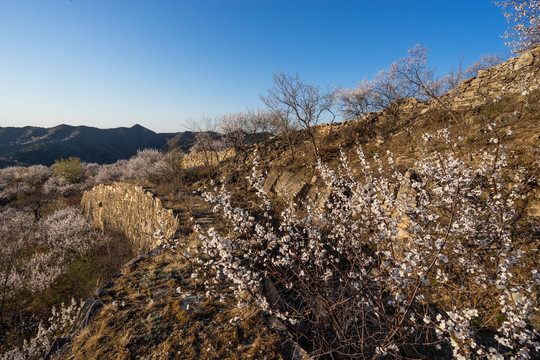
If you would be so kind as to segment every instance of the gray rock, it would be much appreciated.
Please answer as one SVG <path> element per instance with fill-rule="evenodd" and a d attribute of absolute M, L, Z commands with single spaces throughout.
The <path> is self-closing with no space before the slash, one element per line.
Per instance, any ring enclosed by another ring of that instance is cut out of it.
<path fill-rule="evenodd" d="M 130 267 L 135 265 L 141 262 L 149 256 L 145 254 L 134 258 L 130 260 L 126 263 L 125 263 L 124 267 Z"/>
<path fill-rule="evenodd" d="M 65 345 L 71 342 L 71 338 L 69 338 L 60 337 L 55 339 L 44 359 L 45 360 L 50 360 L 52 356 L 59 352 Z"/>
<path fill-rule="evenodd" d="M 284 171 L 278 178 L 274 187 L 275 188 L 275 192 L 284 196 L 291 199 L 295 199 L 305 193 L 307 190 L 309 182 L 311 181 L 312 175 L 300 172 L 296 172 Z"/>
<path fill-rule="evenodd" d="M 270 329 L 277 332 L 283 332 L 287 331 L 287 328 L 283 322 L 276 318 L 276 317 L 273 316 L 268 319 L 268 324 Z"/>
<path fill-rule="evenodd" d="M 69 334 L 71 338 L 72 336 L 88 326 L 92 320 L 94 316 L 95 316 L 100 312 L 104 305 L 101 301 L 92 299 L 88 299 L 83 306 L 79 313 Z"/>
<path fill-rule="evenodd" d="M 204 311 L 201 305 L 203 301 L 203 297 L 200 295 L 192 295 L 186 297 L 182 299 L 181 305 L 181 309 L 185 310 L 188 314 L 196 313 Z"/>

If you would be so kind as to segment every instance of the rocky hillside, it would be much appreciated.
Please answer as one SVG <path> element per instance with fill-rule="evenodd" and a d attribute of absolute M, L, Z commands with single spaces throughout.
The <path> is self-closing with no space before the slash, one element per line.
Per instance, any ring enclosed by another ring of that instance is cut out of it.
<path fill-rule="evenodd" d="M 447 284 L 441 276 L 402 283 L 399 290 L 414 300 L 423 285 L 434 290 L 423 293 L 418 309 L 387 295 L 392 291 L 380 285 L 396 274 L 414 271 L 409 264 L 394 274 L 383 266 L 384 260 L 372 263 L 364 272 L 378 281 L 367 285 L 357 294 L 378 293 L 384 312 L 374 312 L 375 304 L 360 302 L 364 310 L 347 308 L 348 314 L 365 314 L 364 320 L 347 317 L 332 319 L 343 315 L 335 310 L 348 301 L 352 293 L 338 292 L 349 285 L 351 272 L 336 280 L 336 287 L 312 292 L 310 297 L 299 291 L 305 282 L 297 280 L 292 290 L 278 280 L 286 274 L 277 272 L 263 279 L 262 291 L 273 309 L 311 309 L 302 313 L 288 314 L 289 323 L 258 308 L 255 293 L 234 297 L 234 286 L 222 281 L 225 275 L 214 279 L 212 270 L 205 275 L 197 270 L 208 257 L 194 259 L 188 256 L 190 249 L 204 247 L 194 231 L 196 225 L 210 238 L 204 229 L 214 228 L 241 244 L 241 224 L 234 227 L 224 217 L 241 217 L 243 213 L 212 215 L 211 206 L 202 199 L 199 189 L 208 185 L 210 176 L 230 190 L 233 204 L 249 210 L 260 219 L 265 219 L 255 192 L 249 189 L 246 178 L 251 172 L 251 162 L 229 156 L 217 166 L 184 168 L 179 182 L 153 184 L 153 194 L 131 196 L 127 192 L 116 201 L 108 195 L 113 190 L 122 193 L 124 185 L 114 185 L 108 192 L 98 189 L 86 195 L 90 215 L 100 227 L 109 223 L 117 230 L 126 223 L 125 234 L 132 235 L 137 224 L 145 222 L 144 213 L 137 209 L 137 198 L 159 196 L 167 214 L 175 213 L 179 224 L 173 241 L 161 236 L 160 221 L 153 208 L 151 226 L 145 233 L 155 231 L 158 248 L 129 262 L 117 277 L 94 295 L 89 303 L 100 309 L 85 328 L 69 335 L 70 344 L 54 355 L 61 359 L 143 358 L 148 359 L 307 359 L 309 351 L 315 358 L 402 358 L 452 358 L 452 354 L 465 354 L 462 358 L 483 358 L 471 340 L 509 356 L 511 349 L 497 343 L 495 334 L 511 315 L 508 303 L 517 304 L 521 310 L 539 304 L 538 293 L 526 305 L 524 290 L 515 286 L 508 293 L 460 282 L 473 266 L 468 262 Z M 540 149 L 540 46 L 496 67 L 480 72 L 477 78 L 468 79 L 443 99 L 454 111 L 451 115 L 434 102 L 420 103 L 413 99 L 404 104 L 398 116 L 383 111 L 339 124 L 317 126 L 313 129 L 323 162 L 337 170 L 341 152 L 350 158 L 350 174 L 361 174 L 369 163 L 372 167 L 383 161 L 401 174 L 390 183 L 379 182 L 386 174 L 382 171 L 370 179 L 378 190 L 369 206 L 374 206 L 384 195 L 396 201 L 421 204 L 420 189 L 427 194 L 448 179 L 430 180 L 417 161 L 439 154 L 454 154 L 466 167 L 479 168 L 489 159 L 498 158 L 498 144 L 503 143 L 508 172 L 502 174 L 509 188 L 520 187 L 519 212 L 511 224 L 513 244 L 499 247 L 491 238 L 470 246 L 474 251 L 472 257 L 490 269 L 496 259 L 505 259 L 511 247 L 523 255 L 523 271 L 516 272 L 515 283 L 539 264 L 540 196 L 538 174 Z M 317 168 L 310 137 L 300 131 L 294 138 L 294 157 L 290 155 L 285 139 L 274 138 L 267 143 L 258 165 L 267 173 L 261 185 L 276 206 L 275 217 L 291 201 L 305 205 L 310 198 L 320 205 L 339 206 L 339 196 L 354 197 L 355 188 L 349 187 L 340 194 L 337 180 L 330 187 Z M 410 212 L 400 219 L 399 235 L 378 256 L 383 260 L 386 253 L 394 253 L 393 262 L 408 264 L 402 258 L 415 243 L 407 243 L 413 218 Z M 431 216 L 415 228 L 420 234 L 436 218 L 452 223 L 460 210 L 452 201 L 425 208 Z M 468 185 L 506 191 L 489 182 L 500 163 L 491 170 L 485 170 Z M 454 253 L 444 254 L 442 246 L 427 273 L 437 264 L 439 273 L 452 264 Z M 250 243 L 245 241 L 234 254 L 245 263 L 256 263 L 257 254 L 244 257 Z M 521 326 L 528 331 L 540 330 L 539 313 L 535 311 Z M 474 212 L 485 214 L 486 205 L 500 197 L 497 193 L 493 198 L 478 196 Z M 406 332 L 442 319 L 440 326 L 409 337 Z M 467 237 L 466 233 L 449 238 L 445 227 L 441 237 L 453 245 Z M 356 333 L 362 340 L 356 348 L 344 340 L 345 345 L 334 345 Z M 321 281 L 308 285 L 317 288 L 332 278 L 332 274 L 315 274 Z M 368 254 L 385 240 L 354 249 Z M 369 161 L 365 163 L 353 157 L 359 144 Z M 104 211 L 109 200 L 124 208 L 117 211 Z M 310 308 L 306 304 L 320 295 L 325 300 Z M 416 266 L 432 254 L 426 252 L 413 260 Z M 426 133 L 443 135 L 426 145 Z M 383 224 L 378 222 L 365 236 L 373 236 Z M 506 305 L 490 302 L 503 296 L 510 298 Z M 439 156 L 440 172 L 451 171 Z M 451 133 L 453 146 L 442 137 L 447 131 Z M 495 275 L 504 264 L 502 260 L 493 266 Z M 377 210 L 384 213 L 393 204 L 389 202 Z M 314 219 L 308 215 L 302 226 L 307 227 Z M 537 350 L 527 348 L 532 357 L 540 356 Z M 448 340 L 430 342 L 437 334 Z M 385 348 L 375 347 L 384 342 L 396 345 Z M 219 296 L 212 292 L 216 283 L 221 292 Z M 284 246 L 302 243 L 302 237 Z M 333 345 L 327 354 L 320 348 Z M 466 321 L 459 318 L 461 311 L 467 315 Z M 339 225 L 353 228 L 351 221 Z M 465 252 L 465 248 L 455 248 L 455 253 Z M 326 230 L 325 235 L 331 234 L 337 227 Z M 326 319 L 313 328 L 309 324 Z M 423 321 L 415 322 L 417 316 L 425 316 Z M 519 180 L 519 174 L 528 174 L 524 180 Z M 484 224 L 479 220 L 474 226 L 481 228 Z M 495 250 L 491 258 L 481 257 Z M 494 218 L 486 215 L 485 224 Z M 392 160 L 382 160 L 392 153 Z M 123 215 L 128 221 L 117 221 Z M 335 320 L 337 329 L 329 326 Z M 346 328 L 352 322 L 357 325 Z"/>

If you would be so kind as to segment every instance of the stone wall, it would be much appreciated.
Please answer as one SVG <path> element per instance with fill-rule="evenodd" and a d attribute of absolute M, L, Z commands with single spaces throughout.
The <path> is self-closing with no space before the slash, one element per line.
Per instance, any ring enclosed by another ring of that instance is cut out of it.
<path fill-rule="evenodd" d="M 449 101 L 454 109 L 460 110 L 472 108 L 497 99 L 499 97 L 507 94 L 528 92 L 540 88 L 540 45 L 516 57 L 512 58 L 503 63 L 485 70 L 480 70 L 477 77 L 473 77 L 462 82 L 452 91 L 447 96 L 451 97 Z"/>
<path fill-rule="evenodd" d="M 151 192 L 140 186 L 126 183 L 114 183 L 110 185 L 98 185 L 84 193 L 81 203 L 85 215 L 91 219 L 98 228 L 122 232 L 133 242 L 138 253 L 143 253 L 159 245 L 163 238 L 168 239 L 174 236 L 179 226 L 178 220 L 171 209 L 166 209 L 159 198 L 155 197 Z M 155 232 L 163 232 L 161 236 Z"/>
<path fill-rule="evenodd" d="M 205 166 L 210 166 L 214 167 L 219 166 L 220 162 L 235 156 L 235 152 L 233 148 L 232 148 L 221 151 L 217 151 L 197 152 L 192 152 L 185 155 L 183 159 L 183 165 L 186 169 Z"/>

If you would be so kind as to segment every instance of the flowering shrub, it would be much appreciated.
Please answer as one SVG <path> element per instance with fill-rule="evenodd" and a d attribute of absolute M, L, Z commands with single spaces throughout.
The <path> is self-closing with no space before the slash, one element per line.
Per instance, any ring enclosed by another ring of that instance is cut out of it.
<path fill-rule="evenodd" d="M 517 53 L 521 53 L 531 48 L 539 43 L 540 39 L 540 1 L 536 0 L 508 0 L 506 1 L 493 1 L 493 3 L 502 8 L 505 18 L 510 25 L 509 28 L 510 32 L 506 31 L 502 37 L 506 39 L 514 39 L 504 43 L 509 46 L 514 48 L 510 52 Z"/>
<path fill-rule="evenodd" d="M 157 180 L 169 174 L 171 170 L 164 155 L 157 150 L 153 149 L 146 149 L 137 151 L 137 155 L 128 160 L 120 160 L 114 164 L 106 165 L 102 165 L 97 174 L 95 180 L 95 184 L 108 183 L 116 181 L 137 180 L 141 181 L 148 180 Z"/>
<path fill-rule="evenodd" d="M 540 282 L 536 266 L 527 263 L 524 249 L 534 241 L 531 232 L 519 231 L 518 221 L 529 192 L 530 177 L 523 168 L 509 173 L 501 139 L 492 127 L 491 148 L 478 163 L 464 162 L 459 155 L 459 144 L 452 145 L 447 131 L 439 131 L 436 135 L 424 134 L 427 144 L 437 141 L 447 143 L 446 150 L 427 152 L 405 176 L 395 169 L 391 152 L 384 160 L 375 156 L 371 164 L 358 148 L 358 167 L 353 166 L 343 152 L 339 168 L 334 170 L 319 161 L 318 169 L 331 195 L 318 203 L 310 201 L 302 208 L 291 202 L 277 219 L 273 218 L 272 205 L 263 185 L 264 179 L 256 162 L 249 180 L 260 199 L 260 212 L 253 214 L 232 204 L 232 196 L 224 187 L 202 194 L 230 224 L 228 231 L 211 228 L 206 231 L 197 226 L 202 246 L 183 249 L 183 255 L 198 265 L 199 272 L 192 276 L 201 278 L 202 271 L 216 275 L 205 281 L 210 294 L 222 297 L 231 290 L 238 299 L 240 308 L 249 302 L 288 322 L 314 357 L 327 358 L 447 358 L 449 354 L 458 359 L 531 359 L 540 353 L 539 334 L 529 322 L 538 312 L 534 298 Z"/>
<path fill-rule="evenodd" d="M 66 272 L 69 265 L 76 259 L 84 259 L 91 249 L 96 249 L 99 245 L 111 240 L 108 236 L 94 229 L 78 208 L 66 207 L 38 220 L 31 213 L 11 208 L 0 208 L 0 338 L 3 342 L 0 351 L 9 351 L 1 356 L 8 359 L 38 358 L 36 354 L 44 355 L 43 351 L 48 349 L 49 341 L 68 325 L 67 313 L 60 316 L 53 309 L 53 316 L 49 321 L 49 325 L 38 323 L 40 312 L 37 318 L 31 317 L 28 311 L 28 301 L 33 295 L 50 288 L 53 283 Z M 20 350 L 12 350 L 21 345 L 21 339 L 37 331 L 37 336 L 29 343 L 25 343 Z M 65 310 L 71 314 L 75 309 L 73 304 Z"/>
<path fill-rule="evenodd" d="M 4 322 L 4 308 L 9 299 L 22 292 L 36 293 L 45 289 L 59 276 L 63 273 L 70 260 L 82 255 L 105 238 L 101 233 L 95 231 L 79 209 L 72 207 L 67 207 L 37 221 L 31 214 L 10 208 L 0 209 L 0 240 L 2 245 L 0 249 L 0 277 L 1 281 L 0 294 L 1 299 L 0 320 Z"/>
<path fill-rule="evenodd" d="M 59 310 L 52 308 L 52 316 L 44 323 L 39 323 L 36 335 L 28 341 L 25 340 L 20 348 L 15 348 L 1 355 L 4 360 L 18 360 L 41 359 L 46 355 L 50 348 L 55 337 L 66 333 L 73 325 L 83 304 L 82 301 L 79 305 L 73 298 L 70 305 L 66 307 L 63 302 Z"/>

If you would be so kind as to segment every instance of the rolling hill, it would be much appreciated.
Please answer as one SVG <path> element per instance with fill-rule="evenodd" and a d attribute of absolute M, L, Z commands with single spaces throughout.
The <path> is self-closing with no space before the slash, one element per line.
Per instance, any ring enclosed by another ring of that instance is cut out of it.
<path fill-rule="evenodd" d="M 191 132 L 173 133 L 156 133 L 139 125 L 135 125 L 129 128 L 124 127 L 108 129 L 102 129 L 85 126 L 60 125 L 52 128 L 30 127 L 0 127 L 0 168 L 16 165 L 33 165 L 40 164 L 48 166 L 54 163 L 55 159 L 74 157 L 79 157 L 82 161 L 102 164 L 113 163 L 120 159 L 129 158 L 136 154 L 138 149 L 153 148 L 161 150 L 167 148 L 167 140 L 174 138 L 174 143 L 186 151 L 195 142 L 195 134 Z"/>

